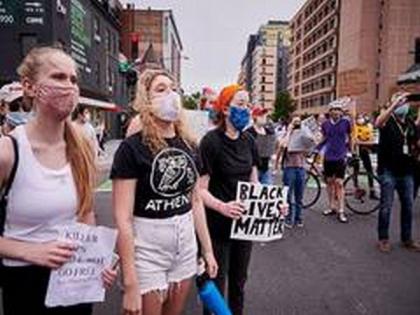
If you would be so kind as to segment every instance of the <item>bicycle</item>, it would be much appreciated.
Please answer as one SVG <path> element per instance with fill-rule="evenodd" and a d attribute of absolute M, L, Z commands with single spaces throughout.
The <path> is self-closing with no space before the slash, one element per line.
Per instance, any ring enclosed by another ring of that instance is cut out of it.
<path fill-rule="evenodd" d="M 365 170 L 361 171 L 360 168 L 360 157 L 356 156 L 347 160 L 346 165 L 348 166 L 346 169 L 351 171 L 346 176 L 343 183 L 345 192 L 345 204 L 348 209 L 356 214 L 367 215 L 378 210 L 380 206 L 379 202 L 379 198 L 375 198 L 372 193 L 379 190 L 379 180 L 376 175 Z M 303 200 L 303 208 L 310 208 L 319 200 L 322 190 L 322 184 L 324 181 L 324 177 L 319 160 L 319 152 L 312 152 L 307 158 L 308 165 L 305 183 L 305 190 Z"/>

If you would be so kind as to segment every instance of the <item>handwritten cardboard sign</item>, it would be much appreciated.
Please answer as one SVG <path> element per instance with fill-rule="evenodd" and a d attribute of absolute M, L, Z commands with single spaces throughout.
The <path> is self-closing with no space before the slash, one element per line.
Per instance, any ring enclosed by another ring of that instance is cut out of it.
<path fill-rule="evenodd" d="M 75 223 L 77 224 L 59 227 L 60 235 L 58 239 L 78 244 L 78 248 L 71 260 L 58 269 L 51 272 L 45 303 L 46 307 L 67 306 L 84 303 L 103 302 L 105 297 L 105 292 L 101 275 L 105 267 L 110 266 L 112 262 L 113 253 L 117 236 L 117 231 L 110 228 L 99 226 L 92 226 L 79 223 Z"/>
<path fill-rule="evenodd" d="M 246 210 L 244 214 L 240 219 L 233 221 L 231 232 L 231 238 L 235 239 L 265 242 L 283 238 L 284 224 L 284 216 L 280 215 L 280 210 L 287 202 L 287 194 L 288 188 L 279 186 L 258 184 L 243 182 L 239 182 L 237 190 L 237 201 L 243 203 Z"/>

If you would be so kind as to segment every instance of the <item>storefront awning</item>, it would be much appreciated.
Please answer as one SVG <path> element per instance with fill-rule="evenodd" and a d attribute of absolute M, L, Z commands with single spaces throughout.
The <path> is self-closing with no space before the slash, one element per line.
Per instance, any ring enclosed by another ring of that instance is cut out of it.
<path fill-rule="evenodd" d="M 79 103 L 85 105 L 99 108 L 110 111 L 119 112 L 122 110 L 121 107 L 113 103 L 99 100 L 91 98 L 83 97 L 79 97 Z"/>

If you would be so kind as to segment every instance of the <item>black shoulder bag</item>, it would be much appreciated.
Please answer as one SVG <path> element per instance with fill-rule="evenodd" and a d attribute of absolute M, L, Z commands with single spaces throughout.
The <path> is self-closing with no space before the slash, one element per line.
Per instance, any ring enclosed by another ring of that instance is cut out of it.
<path fill-rule="evenodd" d="M 12 141 L 14 153 L 14 161 L 12 169 L 8 180 L 5 186 L 2 194 L 0 200 L 0 236 L 2 236 L 4 231 L 6 215 L 6 211 L 8 200 L 8 195 L 14 180 L 16 173 L 18 165 L 19 160 L 18 145 L 16 140 L 13 136 L 8 136 Z M 3 285 L 4 275 L 4 270 L 2 261 L 0 258 L 0 287 L 4 286 Z"/>

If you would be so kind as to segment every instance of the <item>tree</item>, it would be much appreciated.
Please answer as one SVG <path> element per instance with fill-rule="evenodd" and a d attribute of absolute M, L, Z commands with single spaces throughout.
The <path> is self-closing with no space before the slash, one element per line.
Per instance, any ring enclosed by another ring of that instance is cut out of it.
<path fill-rule="evenodd" d="M 294 102 L 290 95 L 287 91 L 283 91 L 278 93 L 274 106 L 274 111 L 272 115 L 273 120 L 278 121 L 276 120 L 283 119 L 284 119 L 290 116 L 290 114 L 294 112 L 296 108 L 294 104 Z"/>
<path fill-rule="evenodd" d="M 183 107 L 187 109 L 195 110 L 198 109 L 199 102 L 201 97 L 201 93 L 197 92 L 190 95 L 185 95 L 183 98 Z"/>

